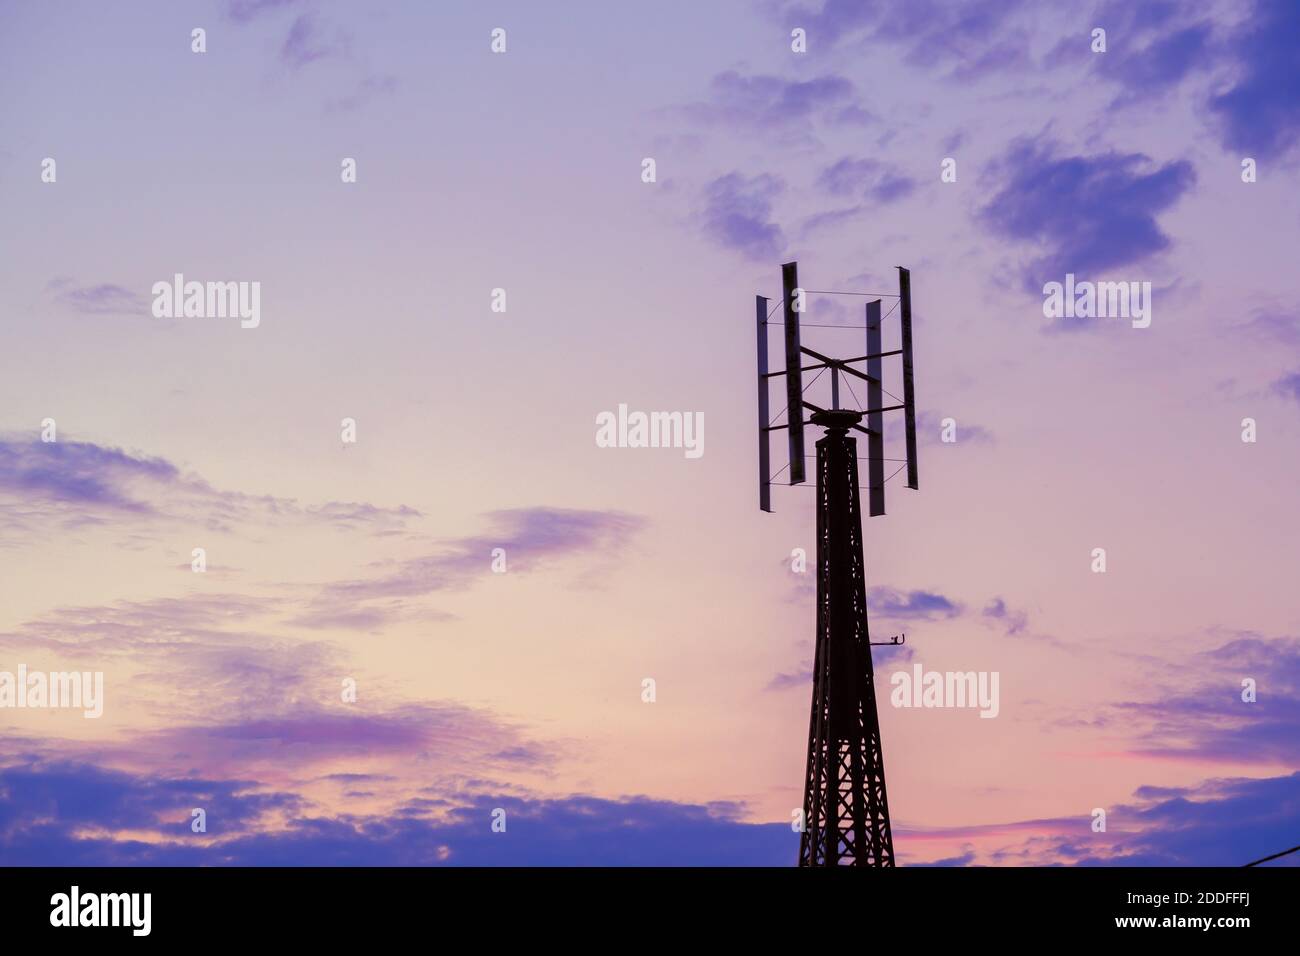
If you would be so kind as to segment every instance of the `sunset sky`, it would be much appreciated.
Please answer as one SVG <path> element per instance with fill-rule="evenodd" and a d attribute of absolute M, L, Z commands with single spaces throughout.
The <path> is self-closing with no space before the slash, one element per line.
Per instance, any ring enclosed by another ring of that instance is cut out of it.
<path fill-rule="evenodd" d="M 793 549 L 815 553 L 813 491 L 777 487 L 772 515 L 757 509 L 753 296 L 781 297 L 781 263 L 796 260 L 806 289 L 893 292 L 899 264 L 913 274 L 921 490 L 890 482 L 887 515 L 864 522 L 872 639 L 907 632 L 906 646 L 875 656 L 886 771 L 898 864 L 1241 864 L 1300 843 L 1300 269 L 1300 6 L 1292 2 L 971 2 L 351 3 L 274 0 L 0 3 L 0 672 L 104 672 L 104 712 L 0 707 L 0 864 L 795 864 L 811 686 L 815 576 L 791 570 Z M 1042 287 L 1066 278 L 1150 282 L 1153 321 L 1045 318 Z M 891 707 L 890 674 L 924 669 L 999 673 L 1000 712 Z M 260 282 L 260 320 L 153 316 L 151 287 L 180 273 L 188 280 Z M 703 451 L 597 447 L 596 419 L 620 407 L 703 415 Z M 810 295 L 804 344 L 845 356 L 862 350 L 862 297 Z"/>

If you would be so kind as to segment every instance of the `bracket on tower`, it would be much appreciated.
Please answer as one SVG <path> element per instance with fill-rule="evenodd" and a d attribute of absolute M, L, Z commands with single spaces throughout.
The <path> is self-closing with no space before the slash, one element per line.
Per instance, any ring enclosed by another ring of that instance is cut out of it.
<path fill-rule="evenodd" d="M 870 646 L 900 646 L 905 644 L 905 632 L 892 637 L 887 641 L 879 642 L 869 641 Z"/>

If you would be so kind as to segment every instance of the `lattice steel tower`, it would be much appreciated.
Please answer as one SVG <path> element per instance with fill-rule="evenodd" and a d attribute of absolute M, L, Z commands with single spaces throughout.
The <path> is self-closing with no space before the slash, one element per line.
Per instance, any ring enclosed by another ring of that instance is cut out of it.
<path fill-rule="evenodd" d="M 836 360 L 800 345 L 799 320 L 807 293 L 798 287 L 796 263 L 783 265 L 785 372 L 767 371 L 767 298 L 757 297 L 760 491 L 760 508 L 770 512 L 769 433 L 788 430 L 791 485 L 804 482 L 803 425 L 810 424 L 826 430 L 817 444 L 817 620 L 799 866 L 894 866 L 894 857 L 867 614 L 856 440 L 848 432 L 867 433 L 870 515 L 884 514 L 884 412 L 904 411 L 908 487 L 917 488 L 914 392 L 912 369 L 910 278 L 907 270 L 899 269 L 900 349 L 882 352 L 880 300 L 875 298 L 866 305 L 866 355 Z M 831 372 L 831 409 L 820 408 L 805 399 L 802 372 L 817 369 Z M 883 406 L 882 359 L 901 355 L 903 399 L 897 405 Z M 867 408 L 863 410 L 839 408 L 841 374 L 866 380 Z M 779 375 L 786 377 L 787 424 L 771 424 L 768 411 L 768 383 Z M 803 421 L 803 409 L 813 411 L 808 423 Z M 803 366 L 804 355 L 817 361 Z M 851 366 L 865 362 L 865 372 Z"/>

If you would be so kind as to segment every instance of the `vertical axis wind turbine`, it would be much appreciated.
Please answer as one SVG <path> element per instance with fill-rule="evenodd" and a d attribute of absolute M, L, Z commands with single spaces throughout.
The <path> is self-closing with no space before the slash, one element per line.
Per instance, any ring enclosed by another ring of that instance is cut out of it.
<path fill-rule="evenodd" d="M 825 434 L 817 443 L 817 629 L 799 866 L 895 866 L 866 609 L 856 442 L 850 431 L 868 435 L 869 515 L 885 514 L 884 414 L 900 410 L 904 413 L 908 488 L 918 489 L 909 270 L 899 267 L 900 349 L 882 351 L 880 298 L 866 302 L 866 354 L 837 360 L 800 344 L 800 319 L 806 292 L 798 286 L 796 262 L 783 264 L 784 371 L 768 371 L 768 298 L 756 296 L 757 323 L 760 509 L 771 513 L 770 434 L 781 429 L 787 431 L 790 485 L 805 482 L 804 425 L 823 427 Z M 822 408 L 804 399 L 803 372 L 821 369 L 831 372 L 831 409 Z M 883 406 L 882 361 L 901 356 L 903 397 L 898 404 Z M 853 376 L 866 382 L 867 410 L 840 408 L 840 376 Z M 768 382 L 785 376 L 787 423 L 773 425 L 769 410 Z"/>

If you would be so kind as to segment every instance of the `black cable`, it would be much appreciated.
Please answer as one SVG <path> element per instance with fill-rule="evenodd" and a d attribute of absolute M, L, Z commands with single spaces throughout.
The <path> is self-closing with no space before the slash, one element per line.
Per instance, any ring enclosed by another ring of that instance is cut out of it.
<path fill-rule="evenodd" d="M 1276 859 L 1300 851 L 1300 846 L 1297 846 L 1260 859 L 1244 865 L 1246 867 L 1250 867 Z"/>
<path fill-rule="evenodd" d="M 829 290 L 814 290 L 804 289 L 805 294 L 831 294 L 860 296 L 901 298 L 899 294 L 888 293 L 866 292 L 835 291 Z"/>

